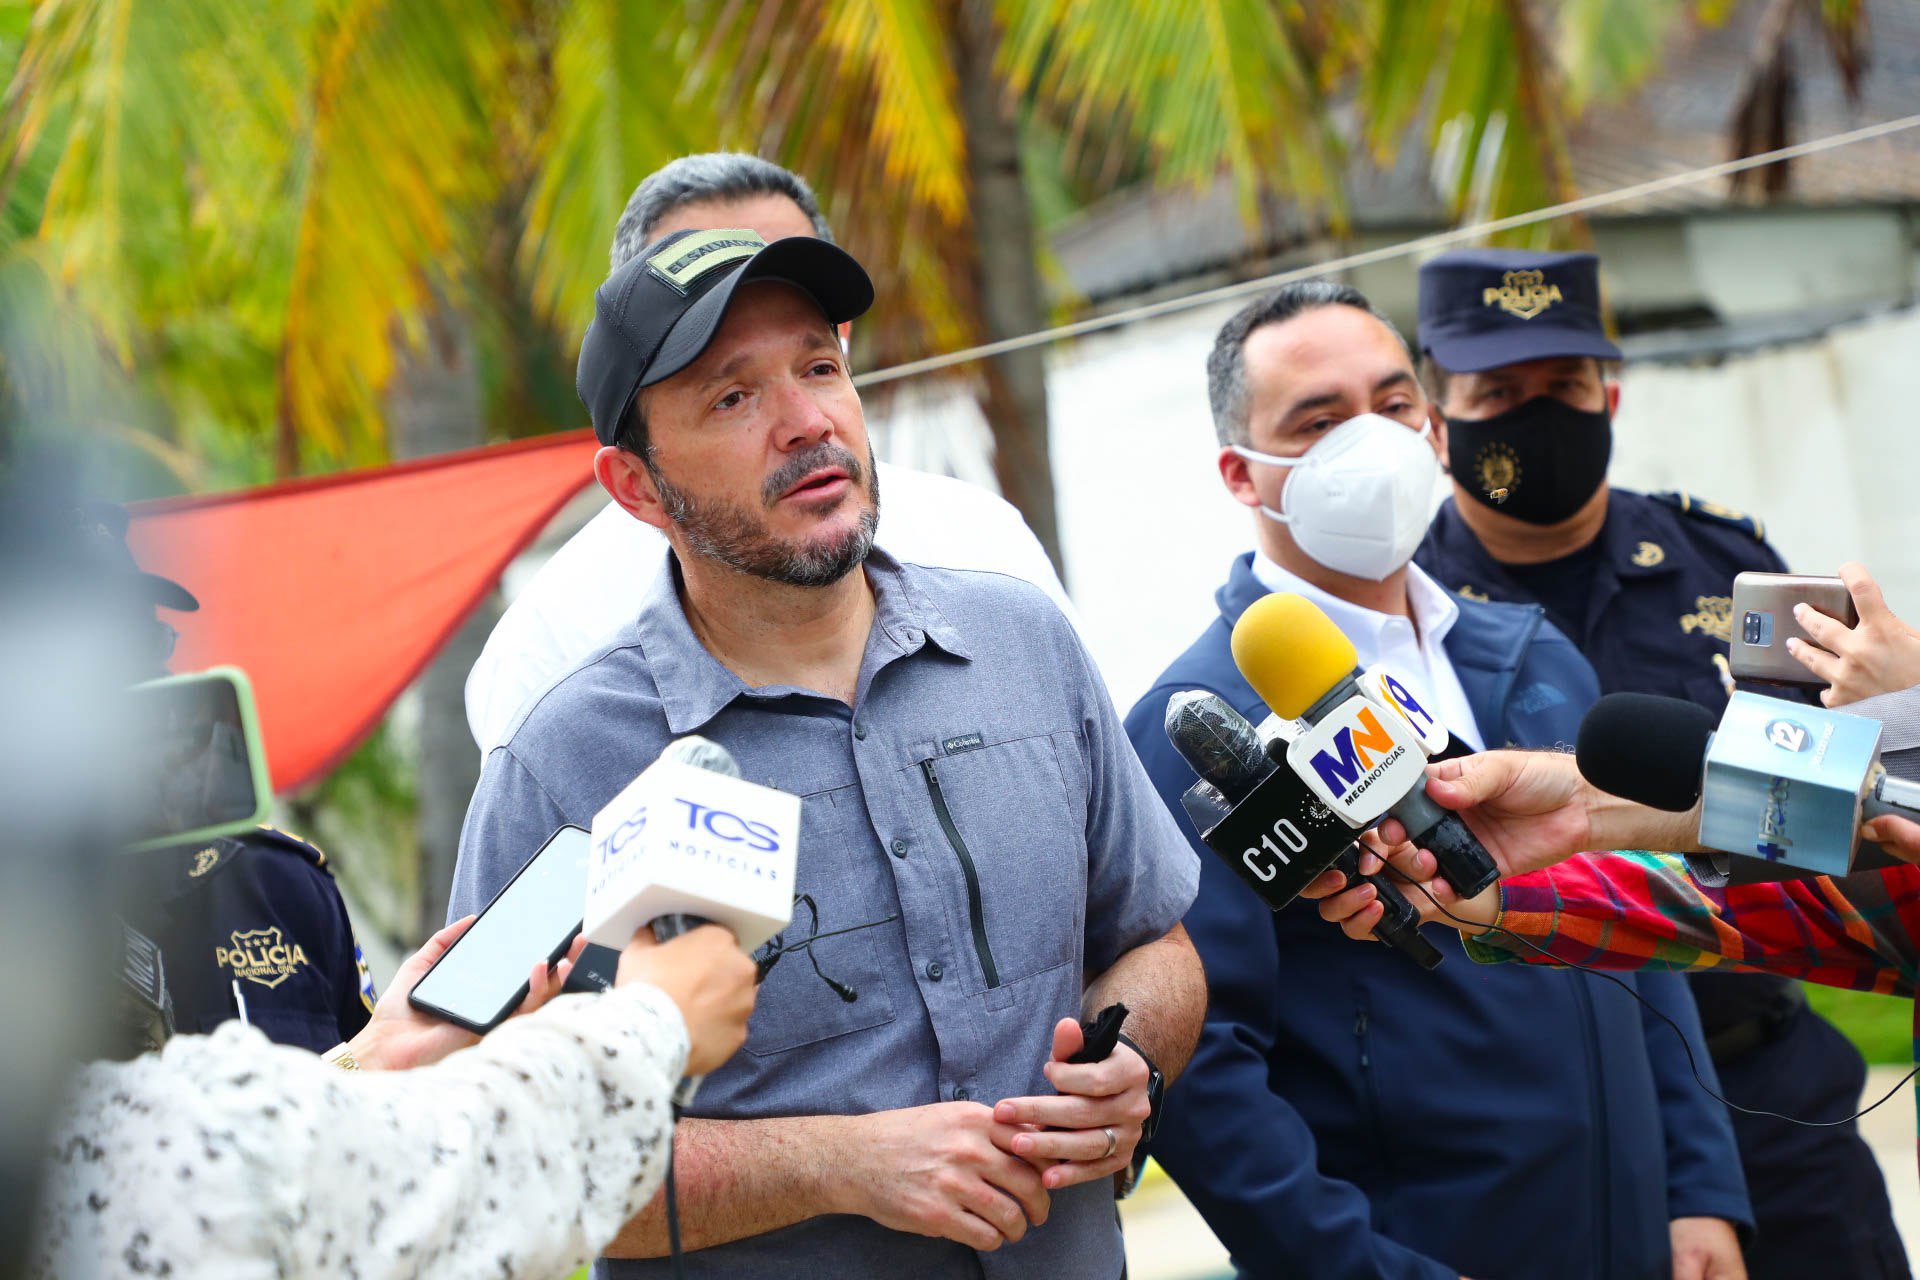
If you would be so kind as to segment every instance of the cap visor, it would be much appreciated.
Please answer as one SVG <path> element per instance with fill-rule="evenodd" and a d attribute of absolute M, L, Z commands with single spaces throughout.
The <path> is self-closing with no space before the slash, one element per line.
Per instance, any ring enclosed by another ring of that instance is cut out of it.
<path fill-rule="evenodd" d="M 800 289 L 814 300 L 831 324 L 841 324 L 867 312 L 874 297 L 871 280 L 856 260 L 835 245 L 810 237 L 787 237 L 769 244 L 725 280 L 695 301 L 669 331 L 640 386 L 652 386 L 674 375 L 698 358 L 720 327 L 736 289 L 755 280 L 776 280 Z"/>
<path fill-rule="evenodd" d="M 196 611 L 199 607 L 198 599 L 176 582 L 158 575 L 143 572 L 138 575 L 142 585 L 149 593 L 154 604 L 176 611 Z"/>
<path fill-rule="evenodd" d="M 1472 373 L 1533 360 L 1568 357 L 1590 357 L 1606 360 L 1621 360 L 1621 350 L 1603 336 L 1584 329 L 1530 327 L 1525 330 L 1508 330 L 1440 339 L 1427 344 L 1426 349 L 1436 362 L 1450 373 Z"/>

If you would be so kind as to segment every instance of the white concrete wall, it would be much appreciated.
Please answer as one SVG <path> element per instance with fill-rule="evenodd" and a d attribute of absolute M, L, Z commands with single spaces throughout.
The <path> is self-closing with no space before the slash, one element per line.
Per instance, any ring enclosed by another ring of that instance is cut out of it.
<path fill-rule="evenodd" d="M 1860 559 L 1880 579 L 1895 610 L 1920 626 L 1920 383 L 1920 311 L 1910 311 L 1839 328 L 1817 342 L 1758 353 L 1713 365 L 1631 367 L 1624 377 L 1613 473 L 1622 484 L 1645 489 L 1685 488 L 1762 516 L 1769 538 L 1798 572 L 1830 573 L 1845 559 Z"/>
<path fill-rule="evenodd" d="M 1920 311 L 1838 329 L 1819 342 L 1701 365 L 1632 367 L 1625 375 L 1613 473 L 1622 485 L 1644 489 L 1682 488 L 1761 515 L 1774 542 L 1797 570 L 1829 573 L 1844 558 L 1861 558 L 1883 579 L 1895 608 L 1920 625 L 1920 495 L 1912 481 L 1920 472 Z M 1084 617 L 1091 648 L 1124 711 L 1213 616 L 1212 596 L 1234 555 L 1252 545 L 1252 515 L 1225 496 L 1214 468 L 1215 443 L 1205 397 L 1204 362 L 1215 331 L 1234 308 L 1225 306 L 1144 323 L 1056 349 L 1051 364 L 1052 447 L 1070 589 Z M 888 459 L 920 465 L 985 439 L 972 405 L 922 400 L 874 417 Z M 960 473 L 976 479 L 986 470 L 976 463 Z"/>

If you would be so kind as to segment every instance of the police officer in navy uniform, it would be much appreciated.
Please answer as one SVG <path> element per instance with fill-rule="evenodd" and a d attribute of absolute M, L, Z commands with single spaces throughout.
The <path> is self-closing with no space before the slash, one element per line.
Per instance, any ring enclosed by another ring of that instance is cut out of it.
<path fill-rule="evenodd" d="M 322 1052 L 354 1036 L 369 1019 L 375 995 L 342 898 L 319 848 L 286 832 L 265 827 L 212 841 L 126 855 L 121 909 L 127 925 L 159 948 L 173 1032 L 202 1033 L 240 1015 L 274 1041 Z M 154 610 L 197 611 L 199 601 L 175 581 L 139 570 L 124 541 L 128 520 L 124 509 L 91 505 L 77 514 L 90 561 L 131 584 L 141 612 L 130 623 L 153 636 L 154 677 L 164 676 L 177 634 Z"/>
<path fill-rule="evenodd" d="M 1597 258 L 1588 253 L 1539 253 L 1479 249 L 1443 253 L 1420 270 L 1419 313 L 1423 380 L 1446 421 L 1445 449 L 1452 487 L 1415 560 L 1444 586 L 1473 599 L 1538 603 L 1593 664 L 1604 692 L 1630 690 L 1686 698 L 1720 713 L 1728 699 L 1732 579 L 1741 570 L 1784 571 L 1757 519 L 1688 493 L 1636 493 L 1607 484 L 1620 352 L 1603 329 Z M 1910 1275 L 1878 1167 L 1854 1125 L 1818 1130 L 1736 1112 L 1732 1114 L 1757 1224 L 1747 1259 L 1753 1277 Z M 1809 1010 L 1798 983 L 1762 975 L 1703 974 L 1691 981 L 1725 1096 L 1742 1106 L 1813 1120 L 1834 1120 L 1856 1110 L 1866 1074 L 1862 1058 L 1836 1029 Z"/>

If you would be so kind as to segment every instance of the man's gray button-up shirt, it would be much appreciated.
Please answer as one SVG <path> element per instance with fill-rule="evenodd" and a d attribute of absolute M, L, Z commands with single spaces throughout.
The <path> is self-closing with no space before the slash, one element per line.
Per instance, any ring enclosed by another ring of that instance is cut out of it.
<path fill-rule="evenodd" d="M 744 1051 L 705 1080 L 690 1114 L 711 1119 L 865 1113 L 969 1098 L 981 1102 L 1053 1092 L 1041 1072 L 1058 1019 L 1079 1016 L 1084 981 L 1180 921 L 1198 886 L 1197 859 L 1152 788 L 1073 629 L 1039 590 L 1000 575 L 900 565 L 877 551 L 865 565 L 877 602 L 852 706 L 799 687 L 749 688 L 701 647 L 684 616 L 670 560 L 633 625 L 530 703 L 508 740 L 489 754 L 463 833 L 449 918 L 480 909 L 560 824 L 590 825 L 593 814 L 677 737 L 698 732 L 730 748 L 747 778 L 802 796 L 798 902 L 783 953 L 762 985 Z M 844 1275 L 1118 1277 L 1123 1266 L 1110 1180 L 1054 1192 L 1050 1220 L 1018 1244 L 983 1256 L 954 1243 L 890 1231 L 864 1218 L 827 1217 L 688 1255 L 689 1274 L 780 1277 L 825 1266 Z M 664 1275 L 664 1262 L 602 1262 L 612 1277 Z"/>

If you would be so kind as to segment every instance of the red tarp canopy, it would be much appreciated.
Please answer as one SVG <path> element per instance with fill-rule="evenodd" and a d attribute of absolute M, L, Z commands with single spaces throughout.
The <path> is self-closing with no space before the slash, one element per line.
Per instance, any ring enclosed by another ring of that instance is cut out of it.
<path fill-rule="evenodd" d="M 357 745 L 487 593 L 508 564 L 591 478 L 592 433 L 577 431 L 366 470 L 286 482 L 248 491 L 158 500 L 132 505 L 128 542 L 142 568 L 176 579 L 199 597 L 200 612 L 167 616 L 182 632 L 171 668 L 184 672 L 227 663 L 246 669 L 255 691 L 274 789 L 288 791 L 321 778 Z"/>

